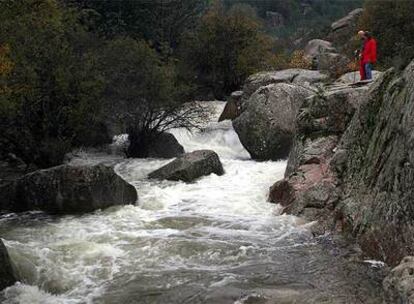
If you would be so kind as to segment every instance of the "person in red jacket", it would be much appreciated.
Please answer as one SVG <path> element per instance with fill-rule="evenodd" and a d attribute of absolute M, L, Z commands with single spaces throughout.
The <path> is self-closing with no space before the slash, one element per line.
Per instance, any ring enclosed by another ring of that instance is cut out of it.
<path fill-rule="evenodd" d="M 373 66 L 377 60 L 377 43 L 370 33 L 366 31 L 361 31 L 357 34 L 362 38 L 363 42 L 362 49 L 360 53 L 360 69 L 361 81 L 366 80 L 372 80 L 372 72 Z"/>

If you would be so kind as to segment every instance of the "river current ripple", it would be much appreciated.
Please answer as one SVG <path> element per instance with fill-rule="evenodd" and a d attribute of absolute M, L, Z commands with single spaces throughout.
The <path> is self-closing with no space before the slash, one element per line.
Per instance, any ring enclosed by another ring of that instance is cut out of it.
<path fill-rule="evenodd" d="M 283 177 L 286 162 L 253 162 L 240 143 L 229 122 L 216 123 L 217 114 L 223 109 L 223 103 L 213 103 L 215 113 L 203 132 L 171 131 L 188 152 L 199 149 L 213 149 L 220 155 L 225 171 L 225 176 L 210 175 L 191 183 L 147 180 L 146 174 L 170 161 L 157 159 L 125 160 L 115 156 L 85 154 L 75 161 L 81 163 L 116 162 L 116 172 L 135 186 L 139 194 L 139 203 L 135 206 L 121 206 L 80 216 L 55 217 L 39 212 L 19 214 L 5 214 L 0 217 L 0 235 L 4 241 L 23 281 L 1 292 L 0 299 L 4 304 L 77 304 L 82 303 L 113 304 L 117 303 L 180 304 L 209 303 L 213 304 L 296 303 L 380 303 L 380 288 L 381 270 L 368 263 L 353 261 L 352 257 L 358 253 L 340 240 L 333 240 L 328 236 L 316 239 L 310 234 L 307 223 L 293 216 L 280 215 L 278 206 L 267 203 L 267 192 L 272 183 Z"/>

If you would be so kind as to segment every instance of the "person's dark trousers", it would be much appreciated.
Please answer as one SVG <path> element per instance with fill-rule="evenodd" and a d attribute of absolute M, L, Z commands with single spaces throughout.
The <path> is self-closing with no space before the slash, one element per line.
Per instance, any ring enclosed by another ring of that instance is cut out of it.
<path fill-rule="evenodd" d="M 372 64 L 370 63 L 366 63 L 364 67 L 365 73 L 365 79 L 368 80 L 372 80 Z"/>

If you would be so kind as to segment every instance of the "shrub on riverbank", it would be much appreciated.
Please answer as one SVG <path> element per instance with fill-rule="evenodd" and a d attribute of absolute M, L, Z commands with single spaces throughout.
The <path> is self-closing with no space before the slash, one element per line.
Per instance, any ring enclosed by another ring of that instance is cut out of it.
<path fill-rule="evenodd" d="M 80 24 L 75 11 L 62 9 L 56 1 L 3 1 L 0 6 L 0 39 L 4 51 L 1 57 L 2 72 L 0 82 L 1 86 L 0 99 L 0 147 L 2 151 L 13 153 L 29 164 L 33 163 L 40 167 L 48 167 L 61 163 L 64 155 L 72 146 L 95 143 L 100 144 L 108 141 L 99 114 L 99 77 L 93 71 L 93 62 L 89 58 L 94 47 L 92 38 Z M 98 140 L 93 134 L 94 130 L 99 134 Z"/>

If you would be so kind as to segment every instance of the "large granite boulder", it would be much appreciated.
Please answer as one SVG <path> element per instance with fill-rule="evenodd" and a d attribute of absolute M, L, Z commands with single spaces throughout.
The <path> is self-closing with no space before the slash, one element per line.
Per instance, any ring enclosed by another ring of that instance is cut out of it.
<path fill-rule="evenodd" d="M 409 304 L 414 304 L 414 256 L 408 256 L 403 258 L 401 262 L 398 266 L 391 270 L 390 274 L 385 278 L 383 282 L 384 294 L 384 304 L 394 304 L 398 303 Z"/>
<path fill-rule="evenodd" d="M 261 87 L 266 86 L 270 84 L 283 83 L 295 84 L 300 85 L 307 86 L 326 82 L 330 78 L 326 75 L 318 71 L 303 69 L 288 69 L 284 70 L 267 72 L 262 72 L 251 75 L 245 82 L 243 89 L 243 101 L 248 99 L 253 93 Z"/>
<path fill-rule="evenodd" d="M 295 84 L 298 86 L 302 86 L 310 89 L 314 89 L 319 85 L 329 81 L 329 76 L 319 71 L 303 69 L 287 69 L 277 71 L 261 72 L 251 75 L 245 82 L 243 86 L 243 90 L 232 93 L 219 119 L 221 121 L 228 119 L 234 120 L 237 117 L 245 110 L 246 103 L 253 94 L 259 89 L 268 85 L 280 83 Z"/>
<path fill-rule="evenodd" d="M 149 146 L 148 151 L 148 157 L 153 158 L 172 158 L 177 157 L 185 153 L 183 146 L 178 142 L 174 135 L 166 132 L 159 135 L 153 143 Z"/>
<path fill-rule="evenodd" d="M 0 240 L 0 291 L 9 286 L 13 285 L 16 281 L 16 277 L 6 248 L 1 239 Z"/>
<path fill-rule="evenodd" d="M 362 14 L 364 10 L 361 8 L 357 8 L 349 13 L 348 15 L 332 23 L 331 28 L 332 31 L 336 31 L 343 30 L 343 29 L 351 27 L 357 23 L 358 19 Z"/>
<path fill-rule="evenodd" d="M 295 118 L 301 105 L 305 99 L 311 95 L 313 91 L 298 85 L 282 83 L 278 83 L 262 87 L 255 92 L 244 105 L 243 111 L 240 116 L 233 120 L 233 126 L 239 137 L 241 142 L 253 159 L 264 160 L 279 160 L 287 157 L 289 153 L 295 133 Z"/>
<path fill-rule="evenodd" d="M 134 204 L 137 199 L 137 193 L 134 187 L 125 181 L 115 173 L 112 167 L 106 166 L 101 164 L 93 166 L 83 166 L 65 165 L 37 171 L 26 175 L 8 185 L 7 192 L 11 201 L 2 201 L 0 204 L 0 209 L 7 209 L 18 212 L 32 210 L 40 210 L 52 213 L 61 214 L 80 213 L 89 212 L 115 205 Z"/>
<path fill-rule="evenodd" d="M 331 42 L 325 40 L 319 39 L 314 39 L 309 41 L 304 50 L 304 54 L 307 59 L 312 60 L 318 57 L 319 55 L 329 53 L 335 53 L 336 51 Z"/>
<path fill-rule="evenodd" d="M 352 62 L 347 57 L 341 54 L 337 53 L 325 53 L 319 54 L 316 58 L 317 66 L 319 70 L 329 75 L 333 79 L 335 79 L 344 73 L 344 72 L 349 71 L 349 64 Z"/>
<path fill-rule="evenodd" d="M 177 181 L 191 182 L 200 177 L 212 174 L 223 175 L 224 173 L 223 167 L 218 156 L 214 151 L 208 150 L 200 150 L 185 154 L 157 170 L 149 174 L 148 177 L 152 179 L 163 179 Z"/>
<path fill-rule="evenodd" d="M 147 152 L 145 157 L 152 158 L 172 158 L 177 157 L 185 153 L 183 146 L 179 143 L 173 134 L 167 132 L 163 132 L 156 137 L 147 147 Z M 126 134 L 122 134 L 114 136 L 112 144 L 107 147 L 107 153 L 117 155 L 123 155 L 127 154 L 128 149 L 130 145 L 129 136 Z M 66 160 L 67 161 L 77 156 L 73 152 L 67 155 Z"/>
<path fill-rule="evenodd" d="M 361 7 L 352 11 L 346 16 L 332 23 L 331 27 L 331 31 L 328 36 L 327 40 L 331 41 L 338 50 L 342 52 L 349 52 L 351 47 L 351 46 L 355 46 L 356 41 L 353 41 L 353 38 L 355 38 L 358 30 L 359 19 L 363 13 L 364 10 Z"/>
<path fill-rule="evenodd" d="M 337 52 L 335 47 L 329 41 L 318 39 L 310 40 L 304 50 L 305 54 L 305 57 L 312 62 L 314 68 L 324 73 L 329 75 L 332 79 L 336 79 L 340 75 L 341 75 L 349 69 L 350 60 L 345 56 Z"/>

